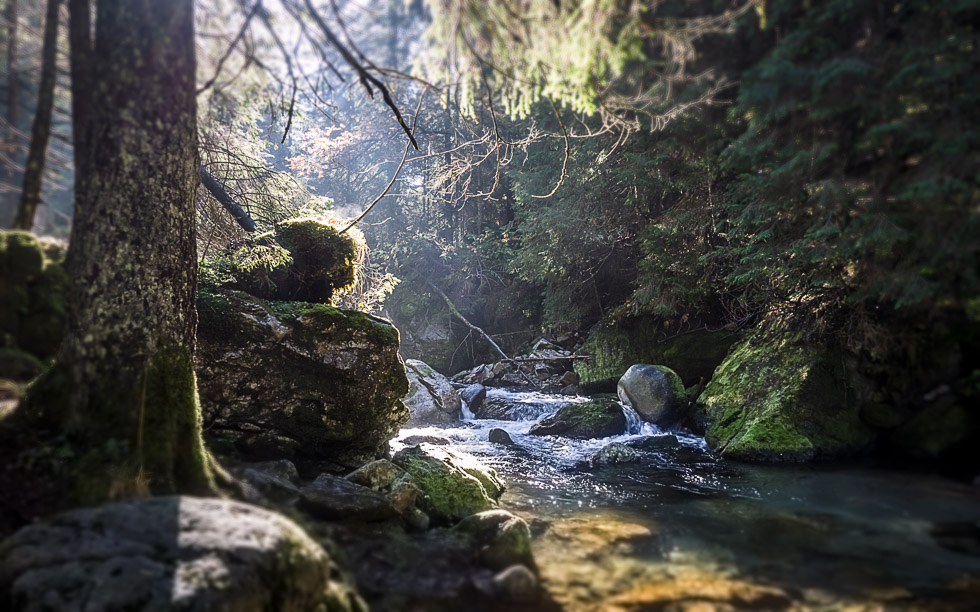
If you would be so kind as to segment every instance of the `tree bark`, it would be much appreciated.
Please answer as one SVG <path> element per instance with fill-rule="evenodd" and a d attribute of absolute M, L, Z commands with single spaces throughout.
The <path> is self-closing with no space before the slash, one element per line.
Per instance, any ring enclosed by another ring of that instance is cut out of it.
<path fill-rule="evenodd" d="M 48 0 L 42 50 L 42 67 L 36 111 L 32 127 L 30 147 L 26 164 L 19 204 L 13 227 L 20 230 L 30 231 L 33 227 L 37 209 L 40 202 L 40 195 L 51 125 L 56 75 L 57 40 L 61 0 Z"/>
<path fill-rule="evenodd" d="M 193 359 L 196 327 L 196 282 L 195 193 L 199 179 L 196 122 L 193 0 L 97 0 L 94 44 L 89 31 L 89 6 L 87 0 L 70 0 L 71 16 L 73 123 L 76 169 L 75 215 L 66 263 L 71 283 L 67 332 L 55 366 L 32 387 L 26 404 L 50 429 L 66 433 L 78 455 L 62 506 L 94 503 L 146 493 L 204 493 L 214 490 L 209 461 L 202 443 Z"/>
<path fill-rule="evenodd" d="M 16 200 L 14 193 L 16 170 L 14 166 L 17 150 L 17 126 L 19 119 L 19 97 L 20 87 L 19 72 L 17 68 L 18 18 L 18 4 L 20 0 L 8 0 L 4 13 L 4 20 L 7 25 L 6 52 L 7 102 L 7 111 L 6 116 L 7 128 L 4 134 L 4 144 L 6 159 L 3 165 L 3 170 L 0 176 L 5 190 L 10 190 L 0 196 L 8 203 L 8 210 L 13 210 Z"/>

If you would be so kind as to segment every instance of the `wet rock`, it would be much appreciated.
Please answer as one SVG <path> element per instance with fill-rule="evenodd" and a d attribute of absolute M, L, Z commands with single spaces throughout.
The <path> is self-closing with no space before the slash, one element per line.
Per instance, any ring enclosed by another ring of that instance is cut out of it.
<path fill-rule="evenodd" d="M 487 395 L 487 390 L 482 384 L 476 383 L 467 386 L 460 391 L 461 399 L 464 401 L 471 412 L 475 413 L 479 411 Z"/>
<path fill-rule="evenodd" d="M 484 466 L 473 457 L 449 450 L 423 444 L 419 446 L 403 449 L 394 456 L 393 461 L 408 472 L 425 495 L 418 500 L 419 507 L 435 521 L 441 523 L 453 523 L 469 515 L 496 507 L 496 501 L 503 492 L 504 486 L 493 470 Z"/>
<path fill-rule="evenodd" d="M 580 383 L 580 378 L 578 374 L 573 371 L 566 371 L 560 376 L 556 382 L 560 386 L 564 388 L 571 386 L 576 386 Z"/>
<path fill-rule="evenodd" d="M 507 601 L 520 602 L 531 602 L 537 600 L 539 596 L 539 587 L 537 578 L 531 570 L 525 566 L 518 564 L 510 567 L 496 574 L 493 579 L 494 587 L 499 597 Z"/>
<path fill-rule="evenodd" d="M 620 405 L 616 401 L 599 399 L 581 403 L 572 404 L 562 407 L 554 414 L 543 419 L 529 429 L 529 435 L 555 435 L 583 439 L 608 437 L 624 433 L 627 426 L 626 418 Z"/>
<path fill-rule="evenodd" d="M 329 520 L 345 520 L 367 522 L 381 521 L 396 517 L 398 513 L 386 496 L 367 487 L 356 484 L 346 479 L 328 474 L 321 474 L 315 481 L 303 488 L 300 506 L 306 511 L 319 518 Z"/>
<path fill-rule="evenodd" d="M 451 381 L 464 385 L 485 384 L 494 379 L 493 366 L 489 364 L 481 364 L 469 370 L 458 373 L 451 377 Z"/>
<path fill-rule="evenodd" d="M 151 612 L 178 610 L 202 612 L 214 610 L 303 612 L 316 609 L 363 611 L 367 607 L 331 557 L 296 524 L 277 514 L 253 506 L 227 500 L 184 497 L 159 497 L 72 511 L 22 529 L 6 541 L 0 556 L 0 593 L 9 594 L 12 609 L 30 612 L 49 610 L 136 610 Z"/>
<path fill-rule="evenodd" d="M 830 347 L 806 343 L 795 337 L 775 340 L 751 339 L 739 344 L 718 368 L 698 399 L 697 410 L 706 427 L 706 440 L 710 448 L 729 458 L 750 461 L 795 462 L 852 455 L 868 448 L 875 436 L 860 420 L 854 392 L 849 392 L 839 353 Z"/>
<path fill-rule="evenodd" d="M 401 443 L 407 446 L 415 446 L 421 444 L 448 445 L 452 442 L 449 439 L 437 436 L 429 435 L 411 435 L 399 440 Z"/>
<path fill-rule="evenodd" d="M 578 385 L 570 385 L 561 389 L 559 392 L 561 395 L 570 396 L 579 396 L 583 395 L 583 389 Z"/>
<path fill-rule="evenodd" d="M 675 435 L 665 435 L 647 436 L 630 440 L 624 443 L 628 447 L 635 449 L 646 451 L 659 451 L 680 448 L 680 442 Z"/>
<path fill-rule="evenodd" d="M 534 567 L 534 562 L 531 550 L 531 540 L 530 529 L 524 520 L 505 510 L 490 510 L 466 517 L 453 528 L 453 533 L 463 537 L 479 548 L 479 558 L 481 562 L 492 569 L 499 570 L 518 564 Z"/>
<path fill-rule="evenodd" d="M 514 443 L 509 433 L 505 430 L 498 428 L 493 428 L 488 433 L 488 441 L 498 444 L 509 445 L 513 445 Z"/>
<path fill-rule="evenodd" d="M 248 460 L 285 458 L 294 461 L 306 474 L 315 475 L 327 461 L 352 468 L 383 455 L 390 441 L 409 416 L 400 400 L 409 389 L 404 368 L 397 353 L 398 333 L 387 321 L 356 311 L 298 302 L 266 302 L 240 292 L 200 289 L 198 297 L 199 324 L 196 369 L 206 434 L 214 450 Z"/>
<path fill-rule="evenodd" d="M 639 454 L 632 448 L 621 443 L 613 443 L 605 446 L 590 457 L 589 464 L 596 467 L 635 463 L 640 461 Z"/>
<path fill-rule="evenodd" d="M 630 367 L 618 382 L 617 393 L 622 402 L 631 406 L 644 420 L 662 427 L 669 427 L 678 423 L 682 417 L 682 408 L 686 399 L 686 393 L 680 377 L 666 366 L 657 366 L 638 364 Z"/>
<path fill-rule="evenodd" d="M 405 471 L 386 459 L 380 459 L 369 463 L 348 474 L 345 478 L 351 482 L 363 486 L 367 487 L 375 491 L 391 487 L 395 480 L 404 475 Z"/>
<path fill-rule="evenodd" d="M 448 423 L 460 419 L 461 400 L 459 392 L 452 386 L 447 378 L 422 361 L 409 359 L 405 363 L 409 386 L 409 390 L 403 401 L 411 414 L 407 425 L 414 426 Z"/>

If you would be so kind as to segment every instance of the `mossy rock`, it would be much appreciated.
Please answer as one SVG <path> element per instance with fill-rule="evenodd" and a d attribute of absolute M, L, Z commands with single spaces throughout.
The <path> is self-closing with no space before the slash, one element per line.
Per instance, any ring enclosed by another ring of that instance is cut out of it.
<path fill-rule="evenodd" d="M 254 237 L 252 244 L 241 247 L 233 252 L 209 260 L 202 265 L 201 284 L 209 288 L 234 288 L 264 299 L 324 304 L 329 303 L 334 293 L 353 285 L 356 275 L 356 246 L 352 238 L 341 234 L 331 225 L 312 218 L 301 218 L 281 222 L 275 231 Z M 258 251 L 266 252 L 264 257 L 255 256 Z"/>
<path fill-rule="evenodd" d="M 776 340 L 750 339 L 739 344 L 719 367 L 698 400 L 698 412 L 706 429 L 706 441 L 711 448 L 728 458 L 751 461 L 794 462 L 833 458 L 856 454 L 868 449 L 874 439 L 873 433 L 861 422 L 839 358 L 829 347 L 805 345 L 797 337 Z"/>
<path fill-rule="evenodd" d="M 53 248 L 48 240 L 39 240 L 29 233 L 21 232 L 0 232 L 0 343 L 15 347 L 43 360 L 53 357 L 59 346 L 65 330 L 69 282 L 62 264 L 64 247 Z M 49 250 L 52 258 L 47 257 Z"/>
<path fill-rule="evenodd" d="M 266 301 L 239 291 L 201 288 L 198 294 L 199 319 L 197 361 L 198 387 L 209 441 L 248 459 L 291 458 L 303 472 L 316 476 L 326 462 L 354 468 L 385 454 L 388 444 L 409 416 L 400 399 L 409 391 L 404 366 L 398 355 L 398 332 L 389 322 L 362 312 L 309 303 Z"/>
<path fill-rule="evenodd" d="M 660 365 L 635 364 L 628 369 L 617 385 L 617 394 L 622 402 L 629 405 L 645 420 L 662 427 L 668 427 L 676 425 L 686 417 L 686 410 L 689 406 L 688 394 L 679 375 L 670 368 Z"/>
<path fill-rule="evenodd" d="M 496 508 L 496 501 L 504 491 L 503 485 L 492 470 L 481 465 L 474 458 L 425 444 L 400 450 L 393 458 L 393 462 L 410 474 L 413 480 L 425 494 L 419 502 L 420 508 L 436 522 L 446 524 L 455 523 L 470 515 Z"/>
<path fill-rule="evenodd" d="M 567 405 L 562 407 L 552 415 L 546 417 L 531 427 L 528 433 L 532 435 L 556 435 L 581 439 L 603 438 L 622 434 L 626 431 L 627 423 L 622 407 L 614 400 L 599 399 L 586 402 Z"/>
<path fill-rule="evenodd" d="M 582 387 L 592 391 L 614 391 L 618 381 L 630 366 L 638 363 L 663 364 L 679 374 L 682 379 L 692 384 L 698 384 L 701 379 L 708 380 L 740 336 L 736 333 L 724 330 L 715 332 L 701 331 L 687 333 L 668 338 L 660 319 L 647 316 L 626 319 L 612 323 L 600 323 L 590 331 L 588 339 L 579 352 L 590 355 L 592 360 L 575 362 L 575 370 L 580 376 Z"/>

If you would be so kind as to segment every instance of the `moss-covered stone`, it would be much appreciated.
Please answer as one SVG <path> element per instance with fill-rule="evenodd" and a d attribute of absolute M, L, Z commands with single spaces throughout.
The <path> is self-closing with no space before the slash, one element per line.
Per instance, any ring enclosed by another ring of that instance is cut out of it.
<path fill-rule="evenodd" d="M 305 472 L 327 461 L 354 468 L 384 453 L 387 444 L 409 415 L 400 400 L 409 389 L 405 369 L 397 353 L 399 333 L 388 321 L 361 312 L 308 303 L 266 301 L 238 291 L 201 288 L 198 297 L 199 320 L 197 362 L 198 379 L 207 431 L 216 448 L 231 450 L 252 459 L 292 458 Z"/>
<path fill-rule="evenodd" d="M 662 328 L 660 319 L 646 316 L 626 319 L 612 323 L 601 323 L 591 330 L 588 339 L 580 351 L 591 356 L 592 360 L 575 362 L 575 370 L 581 378 L 581 384 L 590 390 L 614 391 L 617 382 L 630 366 L 639 363 L 661 363 L 678 373 L 683 380 L 696 384 L 702 379 L 709 380 L 714 370 L 724 359 L 731 346 L 738 340 L 738 334 L 724 330 L 715 332 L 700 331 L 678 335 L 668 338 L 670 331 Z"/>
<path fill-rule="evenodd" d="M 757 461 L 802 461 L 851 455 L 867 449 L 873 441 L 873 435 L 860 421 L 853 392 L 849 391 L 840 362 L 826 346 L 806 346 L 797 338 L 770 340 L 755 338 L 739 344 L 719 367 L 698 400 L 698 412 L 706 431 L 706 440 L 711 448 L 730 458 Z"/>
<path fill-rule="evenodd" d="M 546 417 L 531 427 L 529 431 L 529 435 L 557 435 L 582 439 L 601 438 L 623 434 L 627 426 L 627 422 L 621 406 L 613 400 L 598 399 L 586 402 L 567 405 L 562 407 L 554 414 Z"/>
<path fill-rule="evenodd" d="M 423 444 L 400 451 L 393 457 L 393 462 L 408 472 L 424 494 L 419 503 L 420 508 L 435 521 L 443 524 L 454 523 L 468 516 L 496 507 L 496 501 L 503 492 L 504 486 L 492 470 L 481 465 L 474 458 Z"/>
<path fill-rule="evenodd" d="M 57 350 L 64 332 L 68 286 L 68 280 L 62 265 L 63 252 L 56 248 L 51 248 L 47 241 L 40 241 L 31 234 L 23 232 L 0 232 L 0 346 L 15 347 L 42 360 L 51 359 Z"/>
<path fill-rule="evenodd" d="M 241 290 L 264 299 L 283 300 L 324 304 L 329 303 L 335 291 L 347 288 L 355 282 L 357 248 L 353 239 L 346 235 L 341 235 L 332 225 L 313 218 L 301 218 L 281 222 L 274 232 L 255 237 L 252 243 L 206 261 L 201 276 L 203 286 L 214 288 L 222 286 Z"/>

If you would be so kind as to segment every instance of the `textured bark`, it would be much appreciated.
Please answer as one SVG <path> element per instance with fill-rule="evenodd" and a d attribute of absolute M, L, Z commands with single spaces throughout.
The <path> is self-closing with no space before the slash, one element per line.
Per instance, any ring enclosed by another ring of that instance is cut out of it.
<path fill-rule="evenodd" d="M 42 69 L 36 110 L 31 135 L 31 141 L 26 165 L 18 210 L 14 222 L 14 228 L 28 231 L 32 229 L 40 199 L 41 186 L 49 139 L 54 98 L 59 10 L 62 0 L 48 0 L 42 50 Z"/>
<path fill-rule="evenodd" d="M 1 196 L 9 203 L 9 210 L 13 210 L 16 200 L 14 186 L 16 171 L 13 161 L 16 157 L 17 141 L 17 126 L 19 118 L 19 101 L 20 81 L 17 63 L 18 55 L 18 6 L 19 0 L 8 0 L 4 13 L 4 20 L 7 25 L 6 50 L 7 108 L 6 118 L 7 126 L 4 135 L 5 154 L 7 158 L 0 175 L 0 179 L 8 191 Z"/>
<path fill-rule="evenodd" d="M 84 0 L 70 0 L 76 180 L 75 214 L 67 262 L 71 285 L 67 333 L 55 366 L 33 387 L 28 404 L 42 413 L 47 424 L 67 431 L 80 456 L 74 468 L 77 476 L 67 504 L 95 502 L 147 492 L 205 492 L 213 486 L 200 436 L 200 420 L 192 359 L 196 327 L 196 258 L 194 197 L 199 178 L 196 124 L 193 0 L 98 0 L 94 44 L 90 44 L 88 6 Z"/>

